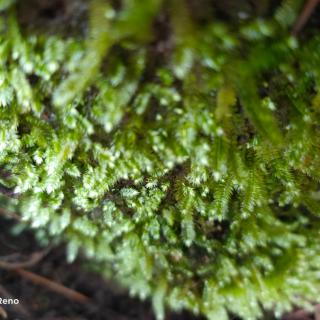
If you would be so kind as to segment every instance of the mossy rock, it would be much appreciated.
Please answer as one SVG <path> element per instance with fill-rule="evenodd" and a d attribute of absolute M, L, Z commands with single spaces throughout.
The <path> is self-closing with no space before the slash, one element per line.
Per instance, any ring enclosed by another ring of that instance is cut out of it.
<path fill-rule="evenodd" d="M 2 206 L 9 206 L 21 214 L 22 219 L 38 231 L 43 239 L 58 239 L 68 241 L 68 259 L 73 260 L 81 247 L 105 276 L 114 278 L 141 298 L 152 297 L 157 319 L 163 319 L 166 307 L 176 310 L 188 309 L 214 320 L 224 320 L 232 313 L 246 320 L 262 317 L 263 310 L 270 309 L 277 315 L 298 305 L 306 306 L 320 294 L 319 186 L 320 174 L 320 100 L 319 90 L 320 37 L 310 28 L 298 38 L 291 35 L 292 27 L 301 8 L 301 1 L 285 1 L 281 3 L 243 1 L 229 8 L 210 1 L 156 0 L 92 1 L 88 6 L 90 21 L 67 33 L 54 33 L 52 27 L 39 31 L 39 24 L 24 20 L 21 2 L 2 0 L 0 48 L 0 155 Z"/>

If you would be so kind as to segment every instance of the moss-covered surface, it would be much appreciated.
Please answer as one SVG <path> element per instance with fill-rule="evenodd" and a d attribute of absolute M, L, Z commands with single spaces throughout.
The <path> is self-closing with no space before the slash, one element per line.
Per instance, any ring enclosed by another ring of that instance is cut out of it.
<path fill-rule="evenodd" d="M 70 261 L 82 247 L 106 276 L 113 277 L 143 299 L 151 295 L 157 318 L 163 319 L 165 307 L 177 310 L 185 308 L 211 319 L 227 319 L 230 313 L 246 319 L 257 319 L 266 308 L 280 314 L 294 305 L 306 305 L 319 295 L 319 225 L 320 133 L 319 126 L 320 104 L 319 85 L 320 37 L 310 29 L 299 39 L 291 36 L 292 26 L 301 7 L 301 1 L 284 1 L 278 6 L 270 2 L 227 2 L 223 5 L 209 1 L 158 0 L 94 1 L 89 5 L 89 22 L 68 33 L 39 32 L 38 24 L 23 19 L 22 3 L 2 0 L 0 48 L 0 142 L 1 193 L 16 198 L 10 202 L 33 227 L 41 231 L 42 237 L 60 237 L 68 240 Z"/>

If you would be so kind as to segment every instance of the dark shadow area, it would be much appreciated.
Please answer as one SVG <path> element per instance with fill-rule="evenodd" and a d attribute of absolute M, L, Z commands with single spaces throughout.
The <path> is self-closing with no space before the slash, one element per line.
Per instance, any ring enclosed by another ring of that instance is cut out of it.
<path fill-rule="evenodd" d="M 86 261 L 82 256 L 70 265 L 66 261 L 64 245 L 53 248 L 39 261 L 30 268 L 24 268 L 32 273 L 50 280 L 76 292 L 84 295 L 90 299 L 90 303 L 84 303 L 68 299 L 62 295 L 34 282 L 13 270 L 5 270 L 0 268 L 0 297 L 5 298 L 10 296 L 20 301 L 19 305 L 2 305 L 9 319 L 30 320 L 155 320 L 150 302 L 142 302 L 138 299 L 132 298 L 128 295 L 126 290 L 120 288 L 115 284 L 90 271 L 86 266 Z M 27 261 L 34 253 L 42 251 L 35 239 L 31 231 L 24 231 L 17 236 L 12 234 L 15 223 L 0 216 L 0 263 L 11 257 L 12 264 L 18 261 Z M 203 318 L 196 317 L 186 313 L 181 314 L 168 314 L 166 320 L 203 320 Z"/>

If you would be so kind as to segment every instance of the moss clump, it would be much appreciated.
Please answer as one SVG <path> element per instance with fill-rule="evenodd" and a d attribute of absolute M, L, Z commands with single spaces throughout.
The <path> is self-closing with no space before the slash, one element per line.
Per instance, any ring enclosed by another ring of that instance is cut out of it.
<path fill-rule="evenodd" d="M 319 130 L 320 38 L 314 34 L 301 41 L 290 36 L 290 28 L 300 7 L 300 1 L 286 1 L 264 18 L 249 18 L 226 24 L 206 15 L 193 14 L 185 1 L 134 0 L 113 4 L 100 0 L 91 3 L 89 35 L 83 39 L 21 33 L 15 14 L 13 1 L 0 1 L 0 8 L 7 10 L 1 18 L 0 57 L 0 160 L 2 193 L 17 198 L 11 202 L 25 220 L 38 230 L 46 230 L 47 235 L 67 239 L 69 259 L 73 259 L 80 247 L 101 266 L 101 272 L 116 279 L 142 298 L 151 296 L 158 319 L 163 319 L 165 306 L 178 310 L 184 308 L 206 315 L 208 319 L 227 319 L 230 312 L 248 320 L 260 317 L 263 309 L 272 309 L 279 314 L 295 305 L 305 305 L 319 295 L 319 226 L 320 134 Z"/>

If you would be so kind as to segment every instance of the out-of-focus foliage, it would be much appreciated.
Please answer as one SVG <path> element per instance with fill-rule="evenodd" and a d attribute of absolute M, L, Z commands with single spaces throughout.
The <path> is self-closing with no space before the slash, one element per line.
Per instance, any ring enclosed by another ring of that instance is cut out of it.
<path fill-rule="evenodd" d="M 0 0 L 0 10 L 8 9 L 15 1 L 16 0 Z"/>
<path fill-rule="evenodd" d="M 82 247 L 88 256 L 102 265 L 101 271 L 130 288 L 131 293 L 144 298 L 151 296 L 158 319 L 164 319 L 165 307 L 177 310 L 185 308 L 214 320 L 228 319 L 229 312 L 247 320 L 259 318 L 263 309 L 272 309 L 278 315 L 296 305 L 308 305 L 320 292 L 319 226 L 320 132 L 319 127 L 320 105 L 320 38 L 316 35 L 300 42 L 290 35 L 290 28 L 300 7 L 298 1 L 284 1 L 269 18 L 244 19 L 230 25 L 213 18 L 197 21 L 185 1 L 129 0 L 116 8 L 106 1 L 92 2 L 89 39 L 61 38 L 57 35 L 47 36 L 22 34 L 12 6 L 1 18 L 0 53 L 0 160 L 2 188 L 13 191 L 18 198 L 15 203 L 24 220 L 36 228 L 68 240 L 68 258 L 73 260 Z M 155 20 L 167 15 L 168 33 L 157 45 Z M 0 1 L 0 9 L 9 8 L 10 1 Z"/>

